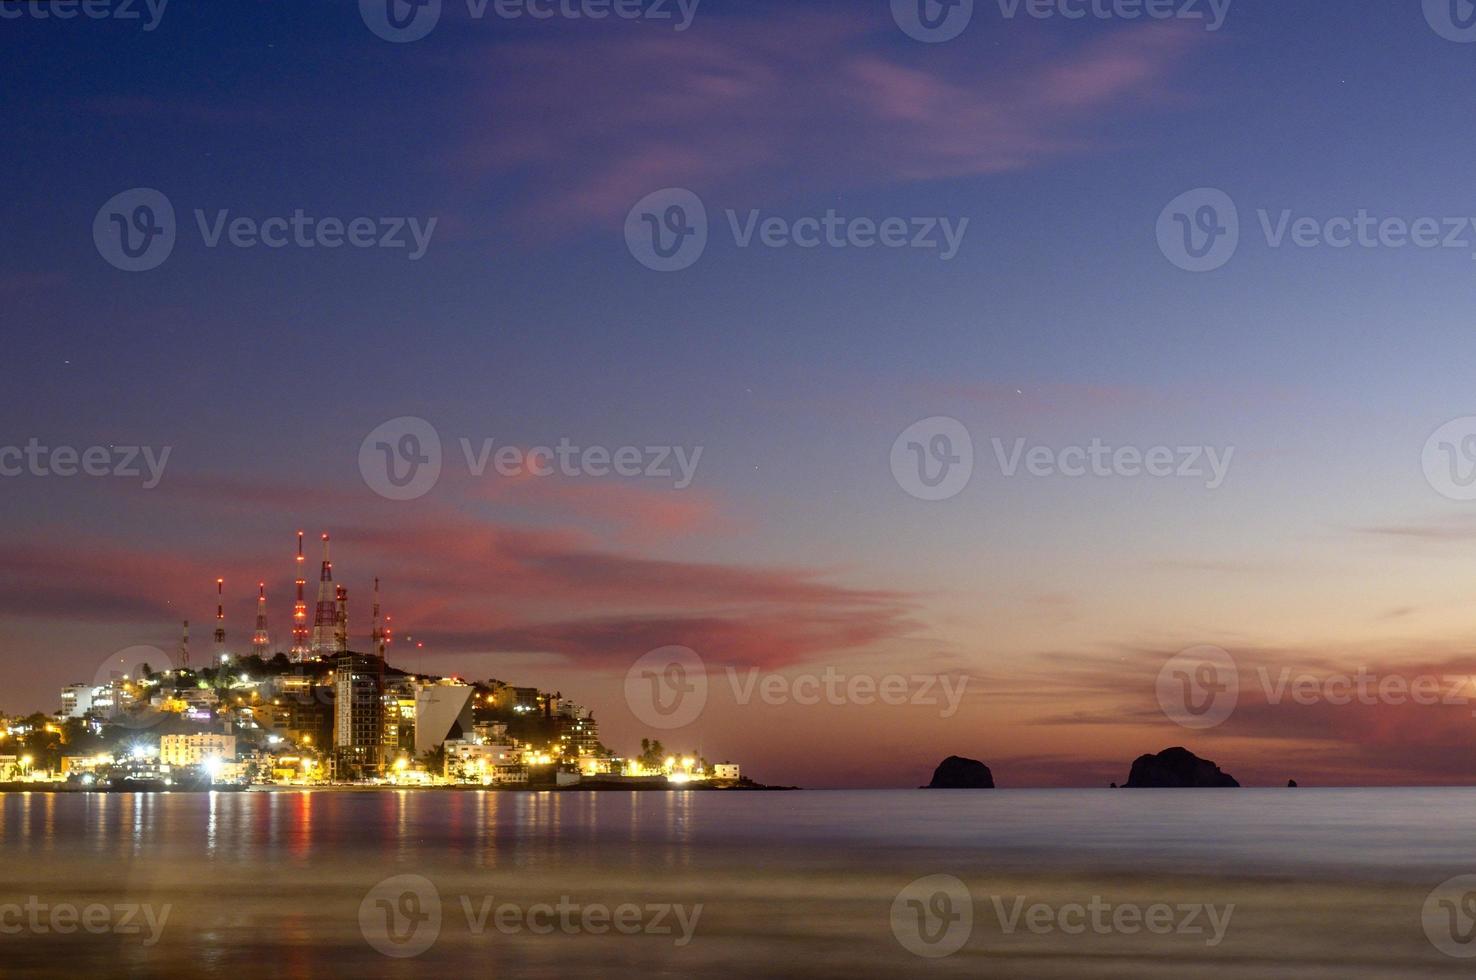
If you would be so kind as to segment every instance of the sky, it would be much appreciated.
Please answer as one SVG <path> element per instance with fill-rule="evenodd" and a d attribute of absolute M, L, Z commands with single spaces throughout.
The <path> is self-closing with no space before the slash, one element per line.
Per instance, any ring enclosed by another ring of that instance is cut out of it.
<path fill-rule="evenodd" d="M 174 655 L 183 618 L 206 653 L 217 576 L 227 579 L 230 636 L 245 645 L 261 580 L 278 637 L 290 612 L 295 531 L 329 532 L 354 631 L 367 645 L 369 581 L 380 576 L 399 666 L 557 689 L 596 712 L 606 744 L 630 751 L 643 735 L 740 762 L 755 779 L 816 786 L 916 786 L 950 753 L 986 760 L 1002 786 L 1107 785 L 1139 755 L 1182 743 L 1250 784 L 1471 784 L 1473 674 L 1476 417 L 1476 227 L 1467 174 L 1476 56 L 1461 0 L 1250 3 L 1166 3 L 1173 18 L 1127 17 L 1134 4 L 927 6 L 931 33 L 903 0 L 631 2 L 639 17 L 587 17 L 602 6 L 446 3 L 425 9 L 374 2 L 96 4 L 108 16 L 62 18 L 0 4 L 4 108 L 0 314 L 7 368 L 0 394 L 0 711 L 55 710 L 63 684 L 87 680 L 135 645 Z M 653 728 L 627 692 L 627 675 L 647 653 L 690 648 L 710 683 L 697 717 L 676 729 Z M 1210 726 L 1172 706 L 1180 651 L 1223 648 L 1239 691 L 1229 715 Z M 18 461 L 30 444 L 105 450 L 109 474 L 137 446 L 136 474 L 68 475 Z M 561 442 L 596 453 L 545 477 L 493 459 Z M 902 684 L 901 704 L 868 703 L 862 687 L 798 704 L 827 677 Z M 435 442 L 439 475 L 407 490 L 386 477 Z M 1414 704 L 1397 691 L 1424 678 L 1440 685 L 1438 704 Z M 1372 676 L 1376 693 L 1340 704 L 1338 679 Z M 1071 475 L 1095 443 L 1105 474 Z M 1159 446 L 1170 455 L 1154 476 L 1140 462 Z"/>

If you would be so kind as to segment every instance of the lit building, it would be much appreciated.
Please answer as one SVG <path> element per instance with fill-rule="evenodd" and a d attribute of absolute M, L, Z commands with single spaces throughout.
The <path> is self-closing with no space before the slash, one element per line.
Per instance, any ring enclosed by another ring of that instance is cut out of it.
<path fill-rule="evenodd" d="M 715 780 L 730 780 L 735 781 L 740 779 L 740 765 L 731 763 L 718 763 L 713 765 L 712 770 L 712 778 Z"/>
<path fill-rule="evenodd" d="M 63 688 L 61 695 L 62 708 L 60 713 L 64 718 L 81 719 L 92 709 L 94 686 L 89 684 L 73 684 Z"/>
<path fill-rule="evenodd" d="M 594 756 L 601 751 L 598 724 L 592 716 L 576 717 L 561 715 L 557 720 L 558 736 L 562 754 L 565 758 Z"/>
<path fill-rule="evenodd" d="M 459 739 L 445 741 L 445 777 L 450 781 L 488 784 L 510 782 L 525 782 L 527 778 L 526 769 L 522 766 L 522 752 L 511 742 L 485 743 Z"/>
<path fill-rule="evenodd" d="M 415 741 L 417 706 L 414 684 L 406 679 L 387 684 L 383 697 L 384 727 L 383 739 L 387 751 L 393 754 L 399 752 L 407 753 L 415 751 Z"/>
<path fill-rule="evenodd" d="M 185 735 L 164 735 L 160 737 L 159 757 L 162 764 L 173 766 L 185 766 L 200 765 L 211 759 L 233 762 L 236 758 L 236 737 L 230 734 L 210 733 L 198 733 Z"/>
<path fill-rule="evenodd" d="M 384 663 L 376 657 L 352 653 L 342 653 L 335 659 L 334 748 L 338 779 L 364 778 L 379 775 L 384 767 L 382 691 Z"/>
<path fill-rule="evenodd" d="M 538 710 L 540 698 L 537 688 L 523 687 L 514 687 L 506 684 L 494 687 L 490 699 L 491 708 L 499 712 L 530 713 Z"/>

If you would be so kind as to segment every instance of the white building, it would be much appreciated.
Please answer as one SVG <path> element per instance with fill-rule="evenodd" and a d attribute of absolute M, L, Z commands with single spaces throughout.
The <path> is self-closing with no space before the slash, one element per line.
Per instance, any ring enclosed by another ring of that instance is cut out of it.
<path fill-rule="evenodd" d="M 198 733 L 187 735 L 165 735 L 160 737 L 160 759 L 163 764 L 174 766 L 201 765 L 209 759 L 217 759 L 233 763 L 236 759 L 236 736 L 214 733 Z"/>
<path fill-rule="evenodd" d="M 415 691 L 415 753 L 418 757 L 451 739 L 468 740 L 474 733 L 472 698 L 475 690 L 471 686 L 457 683 L 421 684 Z"/>
<path fill-rule="evenodd" d="M 712 771 L 712 778 L 715 780 L 732 780 L 737 781 L 740 777 L 740 767 L 738 764 L 726 763 L 713 764 Z"/>
<path fill-rule="evenodd" d="M 467 740 L 448 740 L 443 743 L 445 750 L 445 777 L 455 781 L 478 783 L 491 783 L 527 781 L 526 769 L 522 764 L 522 752 L 510 742 L 485 743 Z"/>
<path fill-rule="evenodd" d="M 86 684 L 72 684 L 62 689 L 61 696 L 62 707 L 60 713 L 64 718 L 81 719 L 93 708 L 94 685 Z"/>

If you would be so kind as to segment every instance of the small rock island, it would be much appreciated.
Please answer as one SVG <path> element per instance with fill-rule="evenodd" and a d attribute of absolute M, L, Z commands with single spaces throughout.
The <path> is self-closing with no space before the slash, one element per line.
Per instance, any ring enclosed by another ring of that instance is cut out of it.
<path fill-rule="evenodd" d="M 1184 747 L 1171 747 L 1155 755 L 1145 754 L 1134 761 L 1125 788 L 1239 788 L 1239 782 L 1212 762 L 1198 757 Z"/>
<path fill-rule="evenodd" d="M 991 789 L 995 787 L 991 771 L 988 766 L 977 760 L 954 756 L 950 756 L 937 766 L 930 783 L 925 789 Z"/>

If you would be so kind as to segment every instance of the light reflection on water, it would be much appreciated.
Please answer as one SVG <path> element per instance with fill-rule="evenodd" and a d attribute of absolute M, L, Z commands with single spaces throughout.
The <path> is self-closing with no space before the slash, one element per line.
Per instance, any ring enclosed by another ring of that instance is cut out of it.
<path fill-rule="evenodd" d="M 164 940 L 151 950 L 119 937 L 0 936 L 0 965 L 37 974 L 167 969 L 209 974 L 272 966 L 285 974 L 415 975 L 439 968 L 549 975 L 596 969 L 601 975 L 704 974 L 894 975 L 901 972 L 1022 975 L 1287 975 L 1297 969 L 1341 975 L 1452 971 L 1463 964 L 1436 954 L 1419 929 L 1421 902 L 1434 884 L 1476 870 L 1476 790 L 1305 790 L 709 793 L 285 792 L 237 794 L 0 794 L 0 904 L 34 894 L 52 901 L 154 902 L 174 908 Z M 992 893 L 1086 901 L 1095 894 L 1238 903 L 1237 926 L 1220 949 L 1138 938 L 982 936 L 948 960 L 922 961 L 899 949 L 888 924 L 891 901 L 908 881 L 936 873 L 966 880 L 981 910 Z M 682 950 L 658 936 L 475 936 L 462 921 L 418 960 L 382 958 L 364 943 L 356 912 L 368 889 L 390 875 L 423 874 L 440 890 L 449 920 L 460 920 L 460 897 L 533 903 L 571 896 L 585 902 L 681 902 L 705 906 L 697 941 Z"/>

